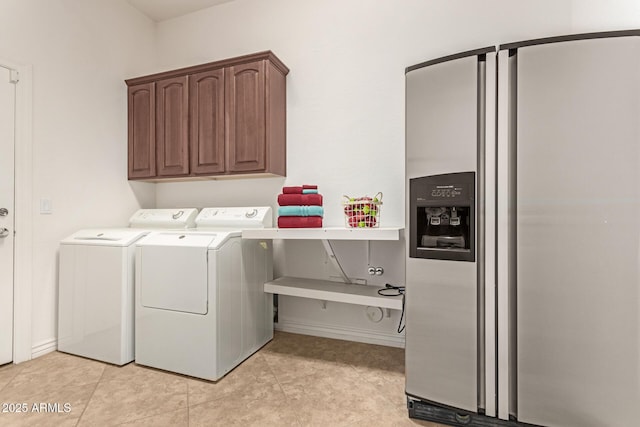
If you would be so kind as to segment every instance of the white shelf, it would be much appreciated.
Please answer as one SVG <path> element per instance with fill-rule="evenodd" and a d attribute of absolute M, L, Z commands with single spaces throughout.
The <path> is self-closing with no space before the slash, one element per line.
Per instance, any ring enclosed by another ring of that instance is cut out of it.
<path fill-rule="evenodd" d="M 315 299 L 326 301 L 331 301 L 352 304 L 400 310 L 402 309 L 402 296 L 382 296 L 377 293 L 380 287 L 364 285 L 339 283 L 328 281 L 312 279 L 289 277 L 282 277 L 264 284 L 264 292 L 268 293 Z"/>
<path fill-rule="evenodd" d="M 252 229 L 246 229 L 242 231 L 242 238 L 247 239 L 309 239 L 332 240 L 399 240 L 403 228 L 394 227 L 364 228 L 328 227 L 326 228 L 274 228 Z"/>

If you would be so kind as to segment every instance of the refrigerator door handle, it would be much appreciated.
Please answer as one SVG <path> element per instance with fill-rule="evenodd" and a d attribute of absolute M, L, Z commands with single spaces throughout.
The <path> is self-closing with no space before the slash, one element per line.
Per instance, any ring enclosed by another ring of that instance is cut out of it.
<path fill-rule="evenodd" d="M 477 216 L 476 239 L 477 309 L 477 385 L 478 407 L 479 412 L 484 412 L 486 408 L 486 387 L 485 364 L 486 360 L 485 331 L 485 235 L 486 165 L 486 107 L 485 103 L 486 97 L 486 74 L 487 68 L 485 55 L 479 57 L 477 68 L 477 176 L 476 205 Z"/>
<path fill-rule="evenodd" d="M 496 226 L 496 256 L 498 260 L 507 260 L 499 262 L 496 269 L 497 306 L 495 319 L 500 327 L 497 331 L 497 385 L 498 417 L 502 419 L 517 418 L 518 411 L 517 404 L 516 303 L 516 262 L 517 258 L 516 245 L 517 232 L 516 227 L 516 198 L 517 182 L 516 178 L 517 114 L 515 107 L 517 100 L 517 50 L 501 50 L 498 54 L 498 93 L 497 130 L 496 213 L 497 217 Z"/>
<path fill-rule="evenodd" d="M 478 153 L 479 185 L 478 230 L 478 237 L 481 242 L 476 246 L 480 249 L 478 253 L 478 287 L 483 293 L 478 295 L 483 297 L 478 302 L 479 306 L 478 311 L 479 318 L 478 323 L 483 329 L 479 339 L 484 347 L 482 351 L 484 363 L 480 364 L 480 357 L 478 370 L 484 378 L 482 391 L 484 398 L 484 407 L 479 404 L 479 408 L 484 408 L 486 416 L 497 417 L 497 359 L 496 346 L 497 342 L 496 319 L 496 138 L 496 120 L 497 106 L 496 102 L 497 76 L 497 55 L 492 52 L 486 54 L 483 102 L 484 102 L 482 121 L 484 128 L 480 130 L 480 134 L 484 139 L 483 147 Z"/>

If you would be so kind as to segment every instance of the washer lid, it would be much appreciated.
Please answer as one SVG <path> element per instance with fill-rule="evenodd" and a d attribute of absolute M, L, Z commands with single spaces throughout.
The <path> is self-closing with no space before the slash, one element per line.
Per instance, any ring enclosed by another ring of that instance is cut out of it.
<path fill-rule="evenodd" d="M 114 246 L 125 247 L 134 243 L 149 233 L 149 230 L 131 229 L 123 228 L 121 229 L 88 229 L 80 230 L 68 237 L 62 240 L 60 244 L 74 244 L 81 245 L 104 246 Z"/>
<path fill-rule="evenodd" d="M 157 246 L 172 247 L 188 247 L 197 248 L 216 249 L 223 245 L 230 237 L 237 236 L 242 236 L 240 231 L 195 232 L 189 231 L 159 231 L 151 233 L 136 244 L 141 247 Z"/>

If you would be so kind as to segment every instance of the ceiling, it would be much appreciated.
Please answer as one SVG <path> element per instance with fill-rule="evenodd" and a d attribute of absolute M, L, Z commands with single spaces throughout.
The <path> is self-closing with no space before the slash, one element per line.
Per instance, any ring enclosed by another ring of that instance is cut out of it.
<path fill-rule="evenodd" d="M 229 2 L 234 0 L 127 0 L 128 3 L 155 21 L 158 22 L 180 16 L 216 5 L 223 3 Z"/>

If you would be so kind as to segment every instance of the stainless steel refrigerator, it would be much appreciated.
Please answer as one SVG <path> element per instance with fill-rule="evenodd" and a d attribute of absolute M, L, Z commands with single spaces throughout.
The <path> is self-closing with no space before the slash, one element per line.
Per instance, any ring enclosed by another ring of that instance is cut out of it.
<path fill-rule="evenodd" d="M 462 84 L 453 68 L 471 75 L 473 56 L 442 61 L 407 71 L 407 283 L 406 372 L 410 415 L 461 425 L 486 422 L 572 427 L 630 426 L 639 424 L 636 412 L 640 404 L 640 31 L 622 31 L 551 38 L 501 45 L 493 75 L 478 76 L 475 94 L 470 88 L 462 100 Z M 471 261 L 415 257 L 420 245 L 449 252 L 461 249 L 450 238 L 454 228 L 426 229 L 436 213 L 429 197 L 411 199 L 411 188 L 420 178 L 475 171 L 475 267 Z M 477 158 L 475 169 L 460 161 L 463 152 Z M 480 98 L 480 86 L 492 81 L 496 84 Z M 411 222 L 411 214 L 427 218 Z"/>

